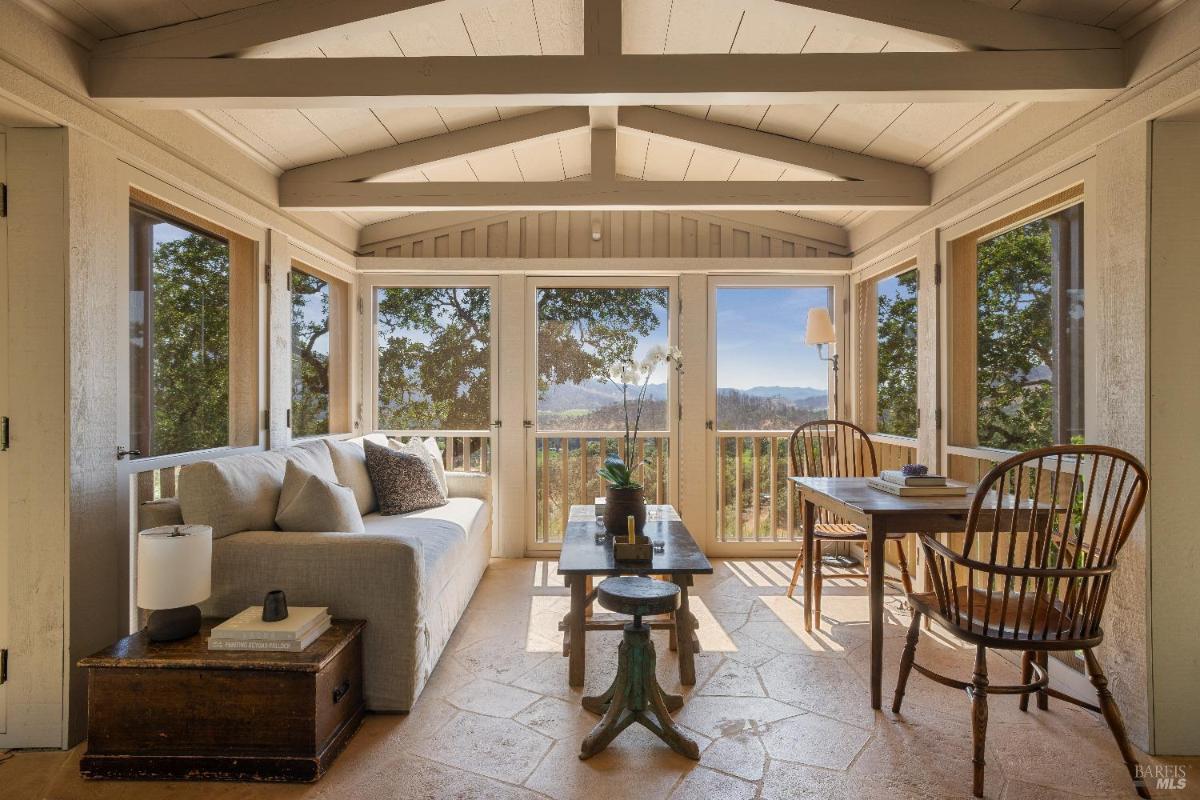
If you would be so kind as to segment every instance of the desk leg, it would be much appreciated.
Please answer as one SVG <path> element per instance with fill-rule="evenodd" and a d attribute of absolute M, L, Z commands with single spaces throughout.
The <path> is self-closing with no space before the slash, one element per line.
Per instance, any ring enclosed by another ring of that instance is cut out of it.
<path fill-rule="evenodd" d="M 588 580 L 583 575 L 569 575 L 568 579 L 571 593 L 571 602 L 568 620 L 567 633 L 569 640 L 569 687 L 583 687 L 585 680 L 585 614 L 587 606 Z"/>
<path fill-rule="evenodd" d="M 870 684 L 871 698 L 871 707 L 878 710 L 881 706 L 881 692 L 883 649 L 883 614 L 885 555 L 884 548 L 886 541 L 886 527 L 882 521 L 873 518 L 868 533 L 870 554 L 869 577 L 869 593 L 871 652 Z"/>
<path fill-rule="evenodd" d="M 804 499 L 802 513 L 802 547 L 803 579 L 804 627 L 806 633 L 812 631 L 812 611 L 814 606 L 813 587 L 813 568 L 815 521 L 815 508 L 812 502 Z"/>
<path fill-rule="evenodd" d="M 691 686 L 696 683 L 694 657 L 695 624 L 690 608 L 688 587 L 692 584 L 692 576 L 688 574 L 675 574 L 671 576 L 674 583 L 680 587 L 680 607 L 675 613 L 675 637 L 680 669 L 680 681 L 682 685 Z"/>

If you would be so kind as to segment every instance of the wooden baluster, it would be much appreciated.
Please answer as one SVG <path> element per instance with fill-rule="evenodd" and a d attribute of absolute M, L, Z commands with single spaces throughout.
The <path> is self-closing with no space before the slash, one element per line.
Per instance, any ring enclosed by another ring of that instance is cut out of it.
<path fill-rule="evenodd" d="M 565 536 L 569 505 L 569 440 L 563 436 L 559 443 L 560 449 L 559 453 L 560 465 L 560 505 L 559 529 L 560 542 Z"/>
<path fill-rule="evenodd" d="M 543 541 L 551 542 L 550 529 L 550 476 L 549 465 L 550 458 L 549 437 L 538 439 L 541 445 L 542 459 L 542 503 L 543 515 L 541 529 L 544 537 Z"/>
<path fill-rule="evenodd" d="M 750 438 L 752 471 L 751 472 L 751 503 L 752 537 L 756 542 L 760 537 L 760 480 L 759 447 L 761 440 L 757 437 Z"/>
<path fill-rule="evenodd" d="M 718 472 L 717 515 L 717 535 L 720 541 L 727 541 L 727 534 L 725 527 L 726 487 L 725 441 L 724 437 L 717 436 L 716 441 L 717 454 L 716 463 Z"/>
<path fill-rule="evenodd" d="M 735 523 L 736 541 L 741 542 L 743 537 L 742 532 L 742 437 L 734 437 L 735 471 L 734 470 L 735 490 L 734 504 L 735 508 Z"/>
<path fill-rule="evenodd" d="M 155 499 L 155 472 L 151 470 L 138 473 L 136 478 L 137 486 L 137 498 L 139 504 Z"/>
<path fill-rule="evenodd" d="M 776 489 L 778 439 L 772 436 L 768 439 L 770 447 L 768 486 L 769 488 L 768 541 L 777 541 L 776 524 Z"/>
<path fill-rule="evenodd" d="M 667 502 L 664 493 L 664 483 L 665 449 L 667 439 L 663 437 L 657 437 L 655 440 L 655 448 L 656 502 L 660 504 Z"/>

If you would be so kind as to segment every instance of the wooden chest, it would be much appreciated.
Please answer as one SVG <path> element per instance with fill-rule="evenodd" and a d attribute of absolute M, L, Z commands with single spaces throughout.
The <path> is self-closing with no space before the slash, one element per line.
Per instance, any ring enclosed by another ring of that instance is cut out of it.
<path fill-rule="evenodd" d="M 79 663 L 89 671 L 89 717 L 87 750 L 80 763 L 83 777 L 125 779 L 280 781 L 311 782 L 320 778 L 360 725 L 364 711 L 362 675 L 362 621 L 338 621 L 302 653 L 211 652 L 206 648 L 209 630 L 221 620 L 205 620 L 200 634 L 174 643 L 151 643 L 143 631 L 127 637 Z"/>

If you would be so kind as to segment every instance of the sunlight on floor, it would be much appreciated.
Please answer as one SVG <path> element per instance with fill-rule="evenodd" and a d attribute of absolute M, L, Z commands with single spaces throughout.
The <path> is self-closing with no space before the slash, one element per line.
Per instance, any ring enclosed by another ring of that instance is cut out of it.
<path fill-rule="evenodd" d="M 564 578 L 558 572 L 558 562 L 554 560 L 537 560 L 532 571 L 533 580 L 532 585 L 534 589 L 545 588 L 565 588 Z"/>
<path fill-rule="evenodd" d="M 701 598 L 693 594 L 689 599 L 691 612 L 698 622 L 697 637 L 700 643 L 702 652 L 736 652 L 738 648 Z"/>
<path fill-rule="evenodd" d="M 526 652 L 561 652 L 563 635 L 557 627 L 570 608 L 570 598 L 564 595 L 535 595 L 530 597 L 530 608 L 526 636 Z"/>
<path fill-rule="evenodd" d="M 771 595 L 758 597 L 758 600 L 768 607 L 787 628 L 796 639 L 813 652 L 842 652 L 845 648 L 821 630 L 815 629 L 810 633 L 804 630 L 803 608 L 801 604 L 784 596 Z"/>

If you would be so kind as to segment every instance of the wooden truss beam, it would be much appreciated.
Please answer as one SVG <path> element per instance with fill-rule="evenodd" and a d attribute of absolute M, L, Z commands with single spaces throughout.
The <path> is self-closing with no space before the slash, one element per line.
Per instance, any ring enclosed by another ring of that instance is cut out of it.
<path fill-rule="evenodd" d="M 888 181 L 740 182 L 725 181 L 649 182 L 566 181 L 562 182 L 427 182 L 289 183 L 280 187 L 280 207 L 312 210 L 395 209 L 409 211 L 464 210 L 546 210 L 559 209 L 600 210 L 611 209 L 644 210 L 692 209 L 697 210 L 829 209 L 917 209 L 927 207 L 931 199 L 928 188 L 916 188 L 909 182 Z"/>
<path fill-rule="evenodd" d="M 504 119 L 358 154 L 338 158 L 288 170 L 281 177 L 282 183 L 299 183 L 317 181 L 359 181 L 402 170 L 423 168 L 525 142 L 551 137 L 589 126 L 588 109 L 576 107 L 561 107 Z"/>
<path fill-rule="evenodd" d="M 738 126 L 700 119 L 650 107 L 622 107 L 619 114 L 619 126 L 650 134 L 750 156 L 771 162 L 782 167 L 803 167 L 847 179 L 911 180 L 919 185 L 928 185 L 929 175 L 920 168 Z"/>
<path fill-rule="evenodd" d="M 101 42 L 94 54 L 145 57 L 203 57 L 253 53 L 267 45 L 294 37 L 320 33 L 336 27 L 339 34 L 352 33 L 346 26 L 358 24 L 366 31 L 378 17 L 444 2 L 460 9 L 473 0 L 339 0 L 271 0 L 261 4 L 164 27 L 117 37 Z"/>
<path fill-rule="evenodd" d="M 1121 48 L 1122 40 L 1115 31 L 966 0 L 779 0 L 788 4 L 919 33 L 938 36 L 975 46 L 1009 50 Z"/>
<path fill-rule="evenodd" d="M 444 57 L 424 58 L 277 58 L 205 59 L 183 58 L 97 58 L 92 61 L 89 85 L 92 97 L 108 106 L 165 109 L 350 107 L 501 106 L 831 103 L 990 101 L 1059 101 L 1108 98 L 1126 85 L 1121 50 L 1048 50 L 1016 52 L 992 51 L 971 52 Z"/>

